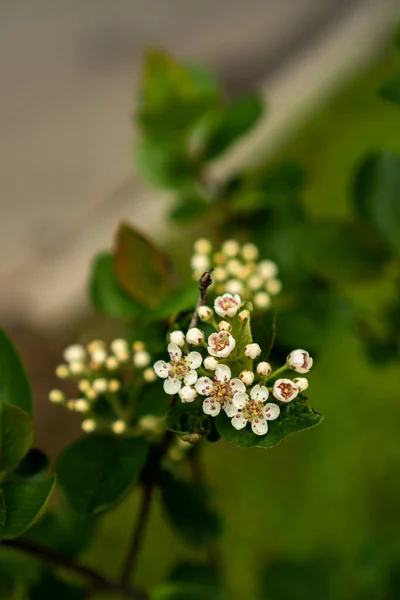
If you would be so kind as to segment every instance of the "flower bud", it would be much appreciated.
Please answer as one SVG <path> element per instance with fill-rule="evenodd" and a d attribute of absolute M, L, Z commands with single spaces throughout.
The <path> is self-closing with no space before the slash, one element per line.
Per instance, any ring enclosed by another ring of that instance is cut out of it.
<path fill-rule="evenodd" d="M 111 356 L 107 358 L 105 362 L 105 366 L 108 370 L 113 371 L 117 370 L 119 366 L 118 360 L 113 356 Z"/>
<path fill-rule="evenodd" d="M 95 363 L 99 365 L 103 364 L 106 361 L 107 357 L 107 352 L 104 347 L 97 347 L 90 353 L 91 355 L 91 360 Z"/>
<path fill-rule="evenodd" d="M 164 430 L 164 418 L 152 415 L 145 415 L 138 420 L 138 425 L 141 431 L 152 434 L 156 435 L 160 433 Z"/>
<path fill-rule="evenodd" d="M 64 403 L 65 399 L 65 395 L 62 391 L 57 389 L 54 389 L 50 391 L 49 395 L 49 399 L 52 403 L 57 404 Z"/>
<path fill-rule="evenodd" d="M 147 367 L 143 372 L 143 377 L 146 382 L 152 382 L 156 380 L 157 378 L 157 376 L 153 368 L 151 367 Z"/>
<path fill-rule="evenodd" d="M 278 272 L 278 268 L 275 262 L 271 260 L 262 260 L 258 265 L 258 270 L 260 274 L 264 279 L 268 279 L 272 278 L 276 276 Z"/>
<path fill-rule="evenodd" d="M 117 419 L 112 425 L 112 430 L 115 434 L 119 435 L 125 432 L 127 426 L 126 425 L 125 421 L 121 420 L 123 419 Z"/>
<path fill-rule="evenodd" d="M 249 278 L 247 282 L 248 287 L 253 291 L 259 290 L 263 285 L 263 281 L 262 277 L 256 274 L 249 277 Z"/>
<path fill-rule="evenodd" d="M 181 440 L 188 442 L 191 444 L 194 444 L 200 441 L 202 437 L 201 433 L 195 432 L 197 433 L 184 433 L 178 434 Z"/>
<path fill-rule="evenodd" d="M 146 351 L 141 350 L 143 351 L 136 352 L 134 353 L 133 358 L 133 364 L 138 368 L 142 368 L 146 367 L 150 364 L 151 360 L 150 354 Z"/>
<path fill-rule="evenodd" d="M 267 376 L 271 374 L 272 372 L 272 367 L 270 363 L 263 361 L 257 365 L 257 373 L 262 376 Z"/>
<path fill-rule="evenodd" d="M 119 391 L 121 386 L 120 381 L 117 379 L 113 379 L 109 381 L 108 388 L 110 392 L 115 393 Z"/>
<path fill-rule="evenodd" d="M 90 407 L 89 403 L 86 399 L 80 398 L 75 401 L 75 405 L 74 408 L 77 412 L 84 413 L 88 411 Z"/>
<path fill-rule="evenodd" d="M 88 352 L 92 353 L 96 350 L 100 348 L 105 348 L 105 342 L 102 340 L 96 339 L 98 340 L 94 340 L 87 345 L 87 348 Z"/>
<path fill-rule="evenodd" d="M 209 355 L 206 359 L 205 357 L 204 363 L 203 363 L 206 370 L 210 371 L 214 371 L 218 365 L 220 363 L 214 357 L 210 356 Z"/>
<path fill-rule="evenodd" d="M 244 370 L 240 373 L 239 378 L 247 387 L 253 383 L 254 379 L 254 374 L 252 371 L 248 370 Z"/>
<path fill-rule="evenodd" d="M 217 266 L 214 270 L 212 274 L 213 279 L 217 282 L 225 281 L 226 280 L 228 276 L 228 272 L 225 268 L 221 266 Z"/>
<path fill-rule="evenodd" d="M 185 337 L 183 332 L 179 330 L 175 330 L 177 331 L 172 331 L 170 334 L 170 342 L 175 344 L 181 347 L 185 346 Z"/>
<path fill-rule="evenodd" d="M 273 278 L 271 279 L 270 279 L 266 282 L 265 287 L 268 293 L 272 295 L 276 295 L 280 293 L 282 288 L 282 284 L 280 280 Z"/>
<path fill-rule="evenodd" d="M 294 378 L 293 381 L 296 385 L 299 391 L 300 392 L 301 392 L 305 391 L 308 387 L 309 384 L 307 379 L 305 378 Z"/>
<path fill-rule="evenodd" d="M 194 345 L 195 346 L 199 345 L 203 342 L 204 338 L 204 332 L 199 329 L 195 327 L 190 329 L 189 329 L 186 335 L 186 340 L 190 345 Z"/>
<path fill-rule="evenodd" d="M 196 398 L 197 397 L 197 393 L 195 389 L 189 386 L 183 386 L 179 391 L 178 393 L 180 398 L 183 403 L 189 403 L 193 402 Z"/>
<path fill-rule="evenodd" d="M 138 352 L 143 351 L 146 349 L 144 342 L 140 341 L 136 341 L 132 344 L 132 348 L 134 352 Z"/>
<path fill-rule="evenodd" d="M 221 250 L 224 255 L 228 257 L 233 257 L 237 255 L 240 249 L 239 241 L 232 239 L 228 240 L 227 240 L 221 245 Z"/>
<path fill-rule="evenodd" d="M 246 309 L 244 310 L 243 310 L 239 313 L 238 317 L 241 322 L 245 322 L 245 321 L 249 320 L 250 316 L 250 312 Z"/>
<path fill-rule="evenodd" d="M 243 266 L 241 262 L 237 259 L 232 259 L 227 262 L 226 267 L 227 270 L 229 274 L 235 277 L 240 277 L 241 272 L 243 268 Z"/>
<path fill-rule="evenodd" d="M 242 255 L 245 260 L 249 261 L 253 261 L 257 259 L 259 254 L 259 251 L 256 245 L 251 243 L 247 243 L 242 246 Z"/>
<path fill-rule="evenodd" d="M 82 374 L 85 370 L 85 366 L 83 362 L 77 361 L 75 361 L 70 363 L 69 367 L 70 373 L 74 375 L 78 375 Z"/>
<path fill-rule="evenodd" d="M 74 362 L 79 361 L 79 362 L 84 360 L 86 356 L 85 350 L 82 345 L 78 344 L 74 344 L 67 347 L 64 351 L 63 355 L 66 362 Z"/>
<path fill-rule="evenodd" d="M 129 347 L 128 343 L 125 339 L 119 338 L 115 339 L 111 342 L 110 347 L 113 353 L 117 355 L 121 354 L 125 354 L 129 352 Z"/>
<path fill-rule="evenodd" d="M 260 344 L 254 343 L 250 344 L 246 344 L 244 352 L 246 356 L 247 357 L 251 359 L 255 359 L 259 357 L 261 353 L 261 349 L 259 345 Z"/>
<path fill-rule="evenodd" d="M 89 388 L 85 393 L 86 397 L 90 400 L 93 401 L 97 398 L 97 394 L 93 388 Z"/>
<path fill-rule="evenodd" d="M 82 430 L 86 432 L 86 433 L 90 433 L 96 430 L 96 422 L 92 419 L 84 419 L 86 420 L 82 421 L 81 426 Z"/>
<path fill-rule="evenodd" d="M 214 315 L 214 311 L 209 307 L 205 305 L 203 305 L 198 308 L 198 314 L 201 320 L 206 322 L 211 320 L 212 319 Z"/>
<path fill-rule="evenodd" d="M 231 279 L 227 281 L 225 285 L 225 289 L 230 293 L 234 295 L 242 293 L 244 288 L 243 287 L 243 283 L 238 279 Z"/>
<path fill-rule="evenodd" d="M 253 299 L 254 301 L 255 306 L 260 309 L 266 309 L 270 306 L 271 302 L 270 295 L 266 292 L 260 291 L 255 294 Z"/>
<path fill-rule="evenodd" d="M 93 380 L 92 386 L 95 392 L 100 394 L 108 391 L 108 382 L 106 379 L 102 378 L 98 378 L 98 379 Z"/>
<path fill-rule="evenodd" d="M 191 258 L 191 266 L 192 270 L 200 272 L 203 272 L 207 270 L 210 266 L 210 261 L 207 255 L 203 254 L 194 254 Z"/>
<path fill-rule="evenodd" d="M 58 378 L 62 379 L 66 379 L 70 376 L 70 372 L 68 366 L 64 364 L 61 364 L 56 367 L 55 373 Z"/>
<path fill-rule="evenodd" d="M 220 321 L 220 323 L 218 325 L 218 330 L 221 331 L 226 331 L 230 332 L 232 329 L 232 328 L 231 324 L 226 321 Z"/>
<path fill-rule="evenodd" d="M 204 238 L 200 238 L 194 242 L 194 249 L 195 253 L 204 254 L 210 253 L 212 249 L 212 245 L 211 243 L 208 239 Z"/>
<path fill-rule="evenodd" d="M 308 352 L 302 349 L 298 349 L 293 351 L 288 355 L 286 363 L 288 367 L 295 371 L 299 373 L 308 373 L 313 365 L 313 359 L 310 357 Z"/>

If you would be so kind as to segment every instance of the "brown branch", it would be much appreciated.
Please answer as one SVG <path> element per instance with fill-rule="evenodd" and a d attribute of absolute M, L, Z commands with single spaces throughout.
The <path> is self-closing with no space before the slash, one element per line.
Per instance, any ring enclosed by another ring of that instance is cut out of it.
<path fill-rule="evenodd" d="M 126 597 L 138 600 L 150 600 L 149 594 L 143 590 L 112 581 L 101 575 L 96 571 L 79 563 L 78 562 L 51 549 L 40 545 L 34 542 L 20 538 L 9 540 L 3 540 L 0 545 L 6 547 L 21 551 L 29 555 L 42 560 L 54 566 L 63 568 L 83 577 L 92 584 L 93 588 L 99 591 L 105 592 L 118 593 L 125 595 Z"/>
<path fill-rule="evenodd" d="M 196 326 L 198 321 L 198 308 L 206 303 L 207 288 L 212 284 L 211 273 L 214 269 L 209 269 L 203 273 L 199 280 L 199 292 L 200 292 L 198 300 L 190 323 L 188 329 L 190 329 Z"/>

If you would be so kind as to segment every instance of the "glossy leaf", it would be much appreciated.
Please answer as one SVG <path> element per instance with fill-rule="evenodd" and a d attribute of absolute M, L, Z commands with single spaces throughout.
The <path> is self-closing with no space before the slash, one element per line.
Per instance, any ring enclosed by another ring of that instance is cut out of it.
<path fill-rule="evenodd" d="M 90 294 L 91 300 L 94 306 L 98 311 L 111 317 L 132 317 L 138 314 L 143 308 L 136 302 L 126 294 L 117 281 L 113 264 L 113 256 L 109 253 L 101 253 L 96 258 L 93 264 L 90 276 Z"/>
<path fill-rule="evenodd" d="M 29 381 L 20 359 L 11 341 L 3 329 L 0 329 L 0 400 L 19 407 L 31 415 L 33 410 L 32 401 L 32 393 Z"/>
<path fill-rule="evenodd" d="M 386 100 L 396 105 L 400 106 L 400 75 L 397 76 L 385 82 L 381 87 L 379 91 L 380 95 Z"/>
<path fill-rule="evenodd" d="M 172 281 L 171 264 L 166 254 L 159 249 L 145 237 L 127 224 L 122 224 L 118 231 L 116 242 L 116 249 L 114 257 L 114 266 L 118 282 L 129 296 L 142 305 L 153 308 L 162 303 L 172 290 Z"/>
<path fill-rule="evenodd" d="M 4 483 L 0 492 L 0 538 L 14 538 L 21 535 L 38 520 L 44 511 L 54 489 L 56 477 L 53 475 L 45 479 L 39 481 L 21 482 L 8 482 Z"/>
<path fill-rule="evenodd" d="M 87 436 L 78 440 L 65 449 L 58 458 L 56 465 L 60 486 L 69 502 L 75 511 L 82 516 L 87 516 L 104 511 L 121 501 L 128 491 L 137 481 L 141 470 L 145 462 L 148 445 L 145 439 L 140 437 L 118 437 L 104 434 Z"/>
<path fill-rule="evenodd" d="M 17 466 L 27 453 L 32 443 L 34 431 L 31 417 L 19 407 L 0 402 L 0 474 L 13 470 Z"/>
<path fill-rule="evenodd" d="M 47 477 L 49 473 L 49 458 L 44 452 L 37 448 L 31 448 L 21 461 L 17 469 L 12 474 L 13 480 L 38 480 Z"/>
<path fill-rule="evenodd" d="M 244 447 L 255 447 L 268 448 L 273 447 L 283 440 L 288 435 L 308 429 L 317 425 L 323 420 L 323 417 L 312 409 L 301 399 L 296 399 L 287 404 L 280 403 L 281 412 L 278 419 L 268 422 L 268 433 L 263 436 L 259 436 L 253 433 L 249 424 L 243 430 L 237 430 L 232 426 L 230 418 L 222 411 L 216 418 L 217 428 L 222 438 L 231 443 L 237 446 Z"/>

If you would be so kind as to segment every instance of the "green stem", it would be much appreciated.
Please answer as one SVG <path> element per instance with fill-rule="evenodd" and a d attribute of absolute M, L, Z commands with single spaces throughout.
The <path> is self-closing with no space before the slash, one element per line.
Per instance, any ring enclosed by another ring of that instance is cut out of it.
<path fill-rule="evenodd" d="M 263 381 L 264 386 L 266 382 L 272 379 L 277 377 L 277 376 L 290 369 L 286 364 L 274 371 L 268 376 L 261 378 L 264 380 Z"/>

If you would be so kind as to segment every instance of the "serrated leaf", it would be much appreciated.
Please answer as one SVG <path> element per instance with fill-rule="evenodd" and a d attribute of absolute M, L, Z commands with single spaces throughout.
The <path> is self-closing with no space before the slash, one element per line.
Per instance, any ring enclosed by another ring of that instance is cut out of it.
<path fill-rule="evenodd" d="M 259 436 L 253 433 L 249 425 L 245 428 L 241 430 L 237 430 L 232 426 L 231 421 L 223 411 L 216 417 L 217 428 L 222 438 L 231 443 L 237 446 L 244 447 L 253 447 L 268 448 L 273 447 L 283 440 L 288 435 L 308 429 L 317 425 L 323 420 L 323 417 L 312 409 L 301 399 L 296 399 L 287 404 L 280 403 L 281 412 L 278 419 L 268 422 L 268 433 L 263 436 Z"/>
<path fill-rule="evenodd" d="M 380 87 L 379 92 L 382 97 L 386 100 L 396 105 L 400 106 L 400 75 L 399 75 L 387 81 Z"/>
<path fill-rule="evenodd" d="M 143 307 L 127 295 L 118 283 L 114 270 L 113 261 L 113 256 L 109 253 L 104 252 L 98 255 L 93 263 L 90 276 L 90 295 L 93 306 L 100 312 L 111 317 L 133 317 L 143 311 Z"/>
<path fill-rule="evenodd" d="M 89 516 L 103 511 L 119 503 L 137 481 L 141 470 L 145 463 L 148 446 L 147 441 L 140 437 L 119 437 L 103 434 L 105 435 L 91 435 L 78 440 L 65 449 L 57 459 L 56 466 L 60 486 L 73 509 L 82 516 Z"/>
<path fill-rule="evenodd" d="M 4 539 L 17 537 L 21 535 L 40 518 L 43 513 L 50 498 L 55 485 L 56 477 L 54 475 L 40 481 L 20 482 L 8 482 L 4 483 L 0 492 L 0 538 Z"/>
<path fill-rule="evenodd" d="M 9 404 L 18 406 L 29 414 L 32 414 L 33 409 L 32 402 L 32 393 L 29 381 L 20 359 L 11 341 L 3 329 L 0 329 L 0 400 Z"/>
<path fill-rule="evenodd" d="M 17 406 L 10 405 L 0 401 L 0 475 L 13 470 L 17 466 L 27 453 L 32 443 L 34 432 L 32 419 L 28 414 Z"/>
<path fill-rule="evenodd" d="M 172 290 L 172 274 L 171 265 L 167 255 L 154 245 L 145 237 L 127 224 L 122 224 L 118 231 L 116 241 L 116 248 L 114 256 L 114 266 L 118 282 L 129 296 L 139 303 L 150 308 L 154 308 L 159 305 L 168 297 Z"/>
<path fill-rule="evenodd" d="M 222 154 L 241 137 L 247 133 L 254 127 L 261 117 L 263 113 L 263 104 L 259 96 L 255 95 L 248 95 L 233 102 L 232 104 L 221 110 L 219 118 L 209 139 L 204 154 L 204 159 L 208 161 L 213 160 Z"/>

